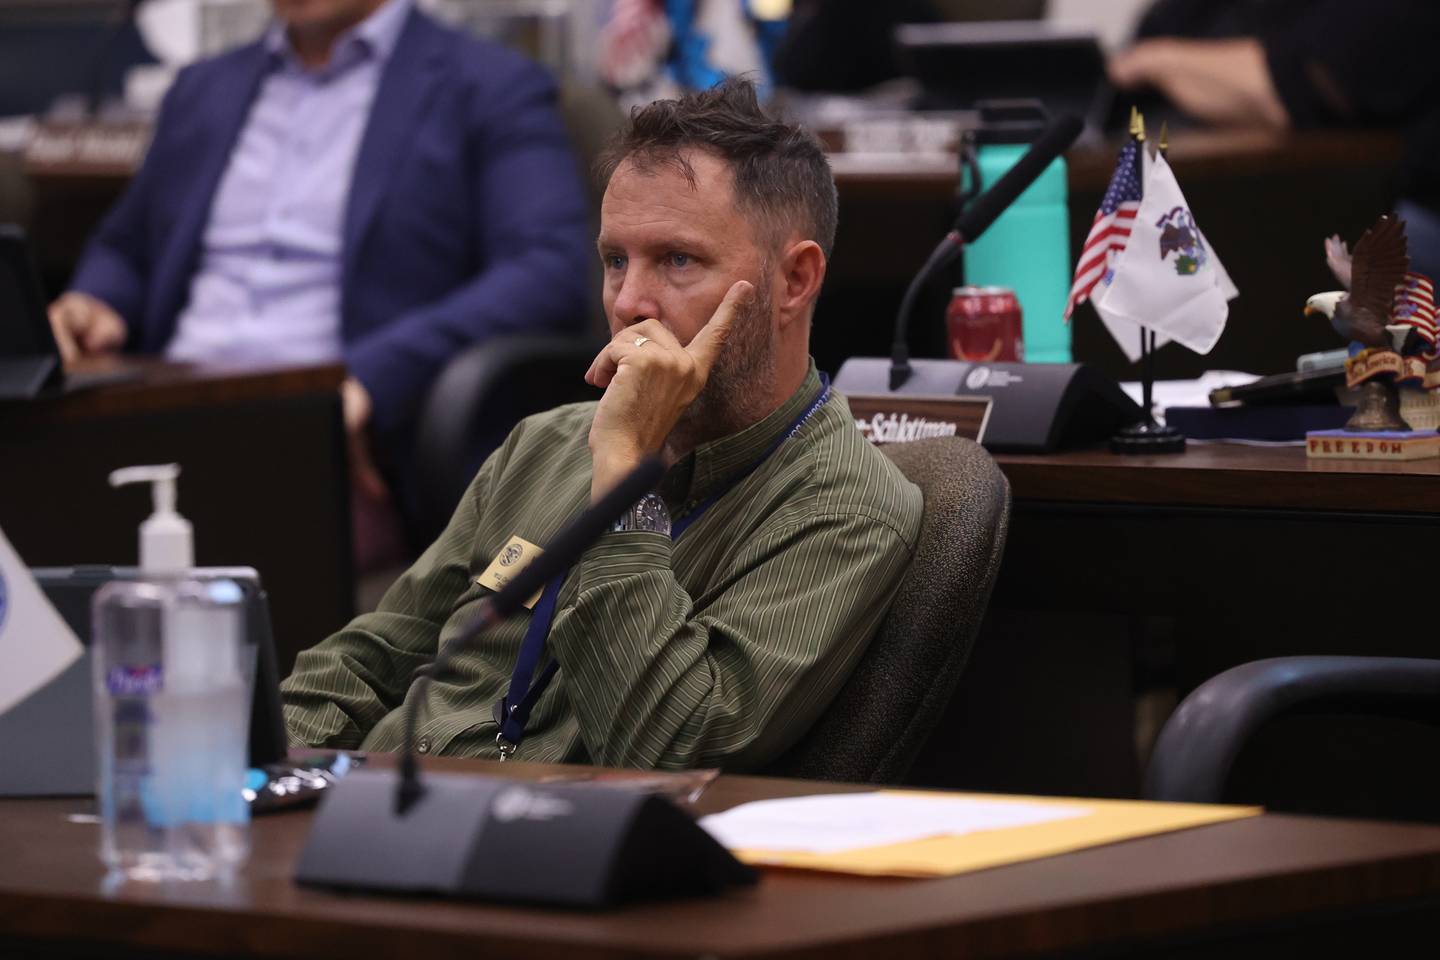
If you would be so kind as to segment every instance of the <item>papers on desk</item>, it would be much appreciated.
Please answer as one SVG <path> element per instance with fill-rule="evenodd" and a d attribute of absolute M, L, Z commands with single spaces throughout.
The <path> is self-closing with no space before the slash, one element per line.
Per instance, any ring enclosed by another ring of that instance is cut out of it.
<path fill-rule="evenodd" d="M 942 794 L 910 794 L 881 791 L 872 793 L 819 795 L 752 802 L 703 819 L 700 824 L 724 845 L 731 848 L 826 854 L 942 836 L 958 836 L 979 831 L 1010 828 L 1082 816 L 1090 812 L 1084 807 L 1047 806 Z"/>
<path fill-rule="evenodd" d="M 1224 806 L 896 791 L 879 791 L 854 794 L 834 794 L 752 802 L 702 819 L 700 824 L 745 863 L 868 875 L 923 877 L 946 876 L 1075 851 L 1093 846 L 1258 815 L 1261 808 Z"/>
<path fill-rule="evenodd" d="M 1156 380 L 1153 385 L 1152 400 L 1155 408 L 1152 412 L 1162 424 L 1164 410 L 1170 407 L 1209 407 L 1209 395 L 1211 391 L 1222 387 L 1249 384 L 1259 379 L 1259 375 L 1237 371 L 1223 370 L 1213 370 L 1203 373 L 1200 378 L 1189 380 Z M 1120 382 L 1120 388 L 1138 404 L 1143 404 L 1143 388 L 1141 382 Z"/>

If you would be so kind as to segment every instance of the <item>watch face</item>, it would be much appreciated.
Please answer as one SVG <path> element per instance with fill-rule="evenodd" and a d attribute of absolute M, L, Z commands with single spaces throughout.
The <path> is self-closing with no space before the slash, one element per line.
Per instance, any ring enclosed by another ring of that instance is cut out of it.
<path fill-rule="evenodd" d="M 617 531 L 638 531 L 658 533 L 668 535 L 671 530 L 671 521 L 668 510 L 663 500 L 658 494 L 650 493 L 644 496 L 619 519 L 613 529 Z"/>

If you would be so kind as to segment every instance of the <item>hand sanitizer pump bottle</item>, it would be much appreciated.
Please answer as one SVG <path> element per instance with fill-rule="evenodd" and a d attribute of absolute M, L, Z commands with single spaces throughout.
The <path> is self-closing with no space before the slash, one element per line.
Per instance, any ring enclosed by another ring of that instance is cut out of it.
<path fill-rule="evenodd" d="M 139 880 L 201 879 L 229 873 L 248 855 L 248 809 L 241 795 L 247 763 L 248 699 L 240 662 L 244 612 L 242 592 L 235 581 L 194 575 L 191 525 L 175 511 L 177 464 L 126 468 L 110 474 L 110 485 L 151 482 L 155 511 L 140 527 L 140 570 L 137 579 L 117 579 L 105 585 L 94 597 L 93 682 L 99 758 L 98 794 L 101 824 L 100 855 L 112 873 Z"/>

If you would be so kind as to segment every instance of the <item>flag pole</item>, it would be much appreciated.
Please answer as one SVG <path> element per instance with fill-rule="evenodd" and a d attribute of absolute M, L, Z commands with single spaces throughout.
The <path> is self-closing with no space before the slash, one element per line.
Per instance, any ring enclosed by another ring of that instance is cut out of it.
<path fill-rule="evenodd" d="M 1157 144 L 1157 153 L 1160 158 L 1167 158 L 1168 154 L 1168 122 L 1162 121 L 1159 137 Z M 1152 328 L 1149 334 L 1150 340 L 1149 349 L 1153 355 L 1155 348 L 1155 343 L 1156 335 Z"/>
<path fill-rule="evenodd" d="M 1110 445 L 1112 452 L 1126 455 L 1143 454 L 1178 453 L 1184 452 L 1186 444 L 1185 436 L 1172 426 L 1158 424 L 1153 412 L 1154 356 L 1156 349 L 1156 333 L 1142 324 L 1140 331 L 1143 420 L 1125 428 L 1111 438 Z M 1144 193 L 1144 155 L 1146 136 L 1143 115 L 1132 105 L 1130 124 L 1130 136 L 1137 146 L 1135 153 L 1136 177 Z M 1168 128 L 1163 123 L 1158 147 L 1162 157 L 1168 146 Z"/>
<path fill-rule="evenodd" d="M 1153 414 L 1153 355 L 1155 348 L 1155 337 L 1153 332 L 1142 325 L 1140 329 L 1142 376 L 1142 395 L 1146 424 L 1155 425 Z M 1135 154 L 1135 173 L 1137 181 L 1141 186 L 1141 192 L 1143 201 L 1144 179 L 1143 175 L 1144 167 L 1143 160 L 1146 138 L 1146 133 L 1143 115 L 1132 104 L 1132 111 L 1129 134 L 1137 147 Z"/>

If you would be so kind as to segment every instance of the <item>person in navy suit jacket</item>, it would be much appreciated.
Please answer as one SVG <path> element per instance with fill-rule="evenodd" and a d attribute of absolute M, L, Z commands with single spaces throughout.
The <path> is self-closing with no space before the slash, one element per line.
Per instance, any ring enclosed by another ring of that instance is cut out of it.
<path fill-rule="evenodd" d="M 385 485 L 370 456 L 370 437 L 390 467 L 402 461 L 425 391 L 450 356 L 494 333 L 581 331 L 585 324 L 587 265 L 593 254 L 583 187 L 556 106 L 556 88 L 546 71 L 500 46 L 442 27 L 405 0 L 272 0 L 276 19 L 264 39 L 183 70 L 163 104 L 144 165 L 85 250 L 69 290 L 51 306 L 51 322 L 65 357 L 121 349 L 185 360 L 344 361 L 350 373 L 341 392 L 358 494 L 384 499 Z"/>

